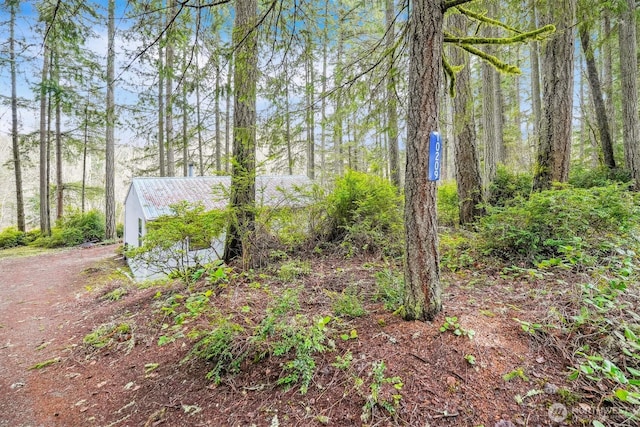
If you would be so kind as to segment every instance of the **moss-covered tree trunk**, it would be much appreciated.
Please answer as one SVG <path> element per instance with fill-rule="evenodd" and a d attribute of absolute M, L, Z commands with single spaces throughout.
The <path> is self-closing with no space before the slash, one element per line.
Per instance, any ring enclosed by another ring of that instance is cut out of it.
<path fill-rule="evenodd" d="M 399 151 L 398 134 L 398 120 L 395 70 L 395 51 L 393 47 L 395 43 L 395 7 L 394 0 L 386 0 L 385 11 L 385 25 L 387 30 L 386 39 L 386 48 L 388 52 L 388 66 L 386 80 L 387 135 L 389 147 L 389 166 L 391 181 L 399 190 L 401 185 L 400 176 Z"/>
<path fill-rule="evenodd" d="M 7 3 L 10 9 L 10 27 L 9 50 L 10 61 L 11 89 L 12 133 L 12 145 L 13 163 L 16 187 L 16 206 L 17 226 L 20 231 L 26 232 L 23 191 L 22 168 L 19 143 L 18 134 L 18 108 L 17 85 L 16 75 L 17 75 L 15 40 L 16 15 L 19 4 L 19 0 L 9 0 Z"/>
<path fill-rule="evenodd" d="M 533 190 L 539 191 L 551 188 L 552 182 L 566 182 L 568 178 L 570 160 L 573 108 L 574 37 L 573 26 L 575 22 L 576 0 L 561 0 L 547 5 L 544 19 L 546 23 L 555 23 L 557 30 L 543 48 L 543 108 L 538 145 L 537 161 L 534 173 Z"/>
<path fill-rule="evenodd" d="M 460 211 L 459 215 L 461 224 L 467 224 L 472 222 L 484 212 L 479 206 L 482 201 L 482 183 L 476 143 L 476 136 L 469 62 L 469 54 L 454 46 L 450 47 L 449 55 L 452 65 L 464 65 L 463 69 L 457 74 L 456 85 L 456 95 L 453 101 L 453 132 L 456 179 L 458 191 Z M 449 20 L 453 31 L 458 32 L 462 35 L 466 34 L 466 19 L 460 14 L 451 14 Z"/>
<path fill-rule="evenodd" d="M 620 63 L 620 67 L 622 98 L 623 137 L 626 168 L 631 172 L 634 185 L 636 190 L 640 191 L 640 126 L 638 113 L 637 74 L 638 70 L 637 55 L 635 0 L 626 0 L 626 4 L 622 14 L 619 29 Z"/>
<path fill-rule="evenodd" d="M 230 223 L 223 256 L 225 263 L 242 256 L 244 268 L 251 264 L 251 245 L 254 240 L 255 228 L 255 162 L 256 140 L 256 91 L 258 75 L 257 64 L 257 32 L 255 26 L 257 15 L 257 0 L 236 0 L 235 19 L 232 39 L 235 47 L 234 64 L 234 85 L 233 148 L 231 190 L 231 207 L 234 219 Z"/>
<path fill-rule="evenodd" d="M 110 240 L 117 238 L 116 225 L 115 179 L 114 129 L 115 125 L 115 110 L 114 89 L 115 71 L 115 51 L 114 47 L 115 35 L 115 0 L 109 0 L 108 5 L 108 43 L 107 66 L 106 117 L 105 156 L 105 237 Z"/>
<path fill-rule="evenodd" d="M 438 97 L 442 74 L 443 16 L 443 2 L 439 0 L 415 0 L 411 14 L 409 34 L 409 94 L 407 128 L 405 186 L 405 248 L 406 252 L 405 271 L 405 320 L 432 320 L 442 309 L 438 248 L 436 205 L 436 183 L 427 181 L 429 154 L 429 133 L 438 129 Z"/>
<path fill-rule="evenodd" d="M 616 166 L 613 151 L 613 146 L 609 128 L 609 122 L 603 97 L 600 81 L 593 50 L 590 41 L 590 34 L 588 24 L 583 24 L 579 29 L 581 45 L 585 59 L 587 70 L 587 76 L 591 92 L 591 97 L 594 103 L 596 118 L 604 165 L 610 169 L 615 169 Z"/>

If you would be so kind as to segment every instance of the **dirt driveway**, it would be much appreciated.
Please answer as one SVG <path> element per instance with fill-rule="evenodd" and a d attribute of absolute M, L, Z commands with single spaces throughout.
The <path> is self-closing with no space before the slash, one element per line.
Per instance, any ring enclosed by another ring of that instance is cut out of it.
<path fill-rule="evenodd" d="M 50 426 L 58 424 L 55 419 L 60 415 L 55 408 L 58 402 L 64 399 L 71 386 L 59 387 L 48 383 L 42 371 L 30 368 L 39 363 L 55 360 L 69 343 L 79 340 L 76 335 L 78 328 L 88 315 L 79 308 L 78 302 L 87 280 L 82 276 L 82 272 L 97 262 L 115 256 L 116 245 L 85 248 L 77 248 L 24 257 L 0 259 L 0 427 Z"/>

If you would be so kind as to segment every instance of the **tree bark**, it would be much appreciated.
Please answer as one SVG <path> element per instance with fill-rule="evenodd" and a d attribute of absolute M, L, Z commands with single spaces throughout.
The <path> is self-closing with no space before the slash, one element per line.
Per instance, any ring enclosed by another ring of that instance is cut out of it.
<path fill-rule="evenodd" d="M 500 155 L 500 138 L 498 134 L 498 116 L 495 114 L 498 109 L 498 104 L 496 84 L 500 81 L 496 76 L 497 72 L 488 62 L 483 61 L 481 65 L 482 89 L 482 122 L 484 149 L 484 177 L 486 189 L 495 178 Z M 488 25 L 484 33 L 485 37 L 498 37 L 494 28 Z M 495 55 L 495 48 L 489 44 L 484 50 L 490 55 Z M 493 0 L 488 4 L 490 12 L 493 9 Z"/>
<path fill-rule="evenodd" d="M 585 58 L 587 69 L 587 76 L 591 91 L 591 97 L 594 103 L 597 124 L 599 133 L 604 164 L 608 169 L 612 170 L 616 167 L 613 150 L 613 145 L 609 129 L 609 122 L 604 101 L 599 77 L 594 56 L 593 48 L 591 47 L 589 29 L 584 23 L 579 29 L 581 45 Z"/>
<path fill-rule="evenodd" d="M 11 90 L 12 134 L 12 142 L 13 162 L 16 190 L 16 205 L 17 227 L 22 232 L 26 231 L 23 194 L 22 169 L 19 143 L 18 124 L 16 63 L 15 44 L 15 25 L 17 9 L 19 5 L 19 0 L 9 1 L 10 11 L 10 29 L 9 52 L 10 58 Z"/>
<path fill-rule="evenodd" d="M 182 77 L 181 87 L 182 103 L 181 101 L 182 117 L 182 130 L 181 137 L 182 135 L 183 167 L 183 176 L 189 176 L 189 165 L 190 167 L 188 136 L 188 103 L 187 98 L 186 71 L 186 64 L 185 66 Z M 183 52 L 183 64 L 187 63 L 187 54 L 186 49 Z"/>
<path fill-rule="evenodd" d="M 622 13 L 619 29 L 620 67 L 622 98 L 622 116 L 625 163 L 626 167 L 631 173 L 636 191 L 640 191 L 640 137 L 639 118 L 638 114 L 637 73 L 638 72 L 635 6 L 635 0 L 626 0 L 626 6 Z"/>
<path fill-rule="evenodd" d="M 395 43 L 395 9 L 394 0 L 386 0 L 385 17 L 385 26 L 387 31 L 386 38 L 386 47 L 388 56 L 388 65 L 386 79 L 387 130 L 389 145 L 389 165 L 391 181 L 399 191 L 401 183 L 400 178 L 399 152 L 398 133 L 398 119 L 396 90 L 395 71 L 395 51 L 393 47 Z"/>
<path fill-rule="evenodd" d="M 159 166 L 160 176 L 167 176 L 166 169 L 165 143 L 164 132 L 164 117 L 165 113 L 164 102 L 164 76 L 165 72 L 164 61 L 164 49 L 161 42 L 161 38 L 158 43 L 158 71 L 159 75 L 158 86 L 158 140 Z M 160 30 L 162 30 L 162 23 L 160 26 Z"/>
<path fill-rule="evenodd" d="M 39 160 L 40 160 L 39 169 L 39 188 L 40 218 L 40 230 L 43 235 L 47 236 L 51 234 L 49 211 L 48 151 L 47 112 L 47 103 L 49 92 L 47 89 L 49 72 L 50 49 L 47 41 L 45 40 L 44 46 L 43 63 L 41 76 L 40 99 Z"/>
<path fill-rule="evenodd" d="M 231 183 L 231 207 L 235 220 L 231 221 L 227 235 L 224 253 L 225 263 L 242 256 L 244 268 L 251 266 L 251 245 L 254 241 L 255 227 L 255 162 L 256 140 L 256 89 L 258 76 L 257 63 L 258 50 L 255 23 L 257 19 L 257 0 L 236 0 L 234 28 L 232 38 L 235 48 L 234 73 L 234 94 L 233 163 Z"/>
<path fill-rule="evenodd" d="M 334 75 L 335 93 L 335 104 L 333 129 L 334 151 L 334 174 L 342 176 L 344 167 L 343 152 L 343 133 L 342 78 L 343 73 L 342 66 L 342 60 L 344 45 L 344 21 L 343 12 L 341 6 L 341 1 L 338 1 L 339 9 L 339 21 L 336 60 Z"/>
<path fill-rule="evenodd" d="M 460 212 L 460 224 L 465 225 L 473 222 L 484 213 L 480 206 L 482 202 L 482 183 L 476 141 L 475 123 L 473 108 L 473 94 L 471 85 L 469 55 L 457 47 L 451 47 L 449 56 L 453 65 L 464 65 L 463 69 L 457 74 L 456 85 L 456 96 L 453 100 L 453 132 L 456 178 L 458 192 Z M 452 28 L 462 34 L 466 34 L 466 19 L 460 14 L 453 14 L 449 17 Z"/>
<path fill-rule="evenodd" d="M 216 56 L 215 61 L 215 73 L 216 71 L 215 87 L 215 149 L 216 172 L 220 172 L 222 169 L 222 145 L 220 127 L 220 88 L 221 90 L 220 74 L 221 70 L 220 65 L 220 58 Z"/>
<path fill-rule="evenodd" d="M 114 139 L 115 115 L 114 85 L 115 75 L 115 21 L 115 0 L 109 0 L 108 7 L 108 39 L 107 68 L 106 115 L 106 126 L 105 175 L 105 238 L 108 240 L 114 240 L 117 236 L 116 232 L 115 185 L 115 143 Z"/>
<path fill-rule="evenodd" d="M 306 55 L 305 61 L 306 69 L 306 95 L 307 99 L 306 114 L 307 146 L 307 175 L 311 180 L 315 179 L 315 72 L 314 67 L 313 44 L 311 32 L 305 31 Z"/>
<path fill-rule="evenodd" d="M 232 86 L 233 63 L 233 57 L 231 54 L 228 59 L 227 81 L 226 84 L 226 99 L 225 122 L 225 172 L 229 172 L 230 160 L 230 150 L 231 128 L 231 107 L 232 91 L 231 84 Z"/>
<path fill-rule="evenodd" d="M 436 207 L 436 183 L 427 181 L 429 154 L 429 134 L 438 128 L 438 96 L 442 73 L 443 19 L 443 2 L 439 0 L 416 0 L 413 4 L 409 26 L 409 64 L 408 89 L 409 93 L 407 127 L 405 186 L 405 249 L 406 253 L 405 270 L 405 283 L 404 318 L 408 320 L 432 320 L 442 309 L 438 246 Z"/>
<path fill-rule="evenodd" d="M 174 8 L 174 0 L 167 0 L 167 23 L 166 36 L 167 40 L 166 45 L 166 73 L 165 80 L 166 84 L 165 91 L 165 119 L 166 135 L 167 157 L 167 174 L 171 177 L 175 176 L 175 159 L 174 146 L 173 123 L 173 97 L 174 55 L 174 40 L 172 35 L 173 29 L 173 17 L 175 13 Z"/>
<path fill-rule="evenodd" d="M 329 0 L 326 0 L 325 5 L 324 21 L 325 25 L 323 27 L 323 38 L 322 77 L 321 92 L 322 90 L 321 109 L 321 132 L 320 153 L 321 181 L 323 185 L 326 177 L 326 123 L 327 85 L 327 64 L 328 58 L 327 45 L 329 44 L 327 22 L 329 15 L 328 10 Z"/>
<path fill-rule="evenodd" d="M 605 97 L 605 106 L 609 123 L 610 134 L 614 142 L 616 139 L 617 131 L 616 112 L 613 100 L 614 95 L 613 86 L 613 62 L 611 24 L 610 11 L 608 8 L 604 8 L 603 19 L 603 34 L 604 39 L 603 46 L 603 55 L 604 59 L 603 64 L 603 90 Z"/>
<path fill-rule="evenodd" d="M 56 181 L 56 219 L 59 220 L 63 217 L 63 192 L 64 188 L 62 171 L 63 167 L 62 162 L 62 136 L 61 125 L 62 113 L 61 98 L 57 95 L 55 98 L 55 157 L 56 171 L 55 175 Z M 52 70 L 55 84 L 58 88 L 60 84 L 59 52 L 57 47 L 54 56 L 53 65 Z"/>
<path fill-rule="evenodd" d="M 576 0 L 561 0 L 547 6 L 545 19 L 546 23 L 555 23 L 557 30 L 553 37 L 547 42 L 543 52 L 543 97 L 544 101 L 538 146 L 537 161 L 534 173 L 533 190 L 539 191 L 551 188 L 552 182 L 566 182 L 568 179 L 570 160 L 573 108 L 573 81 L 574 47 L 573 25 L 575 20 Z"/>
<path fill-rule="evenodd" d="M 540 122 L 542 116 L 540 74 L 539 45 L 538 41 L 530 41 L 530 48 L 531 70 L 532 99 L 533 119 L 533 135 L 537 137 L 539 133 Z M 537 0 L 530 0 L 530 9 L 532 14 L 531 18 L 532 22 L 532 28 L 537 28 L 538 23 L 535 5 Z"/>

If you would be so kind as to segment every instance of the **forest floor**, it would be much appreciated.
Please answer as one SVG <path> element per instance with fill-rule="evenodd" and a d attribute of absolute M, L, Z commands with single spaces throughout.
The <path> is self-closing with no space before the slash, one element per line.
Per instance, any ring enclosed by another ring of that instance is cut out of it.
<path fill-rule="evenodd" d="M 311 271 L 290 281 L 266 271 L 216 287 L 215 293 L 201 293 L 220 315 L 179 323 L 174 318 L 181 295 L 194 294 L 203 283 L 188 288 L 176 283 L 137 286 L 117 271 L 126 267 L 115 245 L 46 252 L 38 255 L 0 257 L 0 427 L 53 426 L 308 426 L 400 425 L 417 426 L 509 426 L 590 425 L 588 392 L 567 381 L 567 358 L 544 338 L 526 333 L 516 319 L 533 322 L 545 316 L 559 283 L 568 288 L 581 279 L 579 275 L 565 274 L 561 281 L 552 276 L 504 275 L 499 269 L 477 265 L 477 269 L 443 273 L 444 311 L 432 323 L 406 322 L 374 300 L 376 276 L 390 267 L 381 261 L 313 254 L 306 257 Z M 292 353 L 244 360 L 235 375 L 224 375 L 218 385 L 205 377 L 213 364 L 200 358 L 185 358 L 194 345 L 187 332 L 196 330 L 196 324 L 232 319 L 248 329 L 259 325 L 275 295 L 292 286 L 299 290 L 299 312 L 306 318 L 325 319 L 321 330 L 327 351 L 314 353 L 315 373 L 305 394 L 297 384 L 290 388 L 278 384 L 287 375 Z M 335 301 L 347 289 L 355 289 L 367 312 L 355 318 L 334 315 Z M 98 345 L 95 339 L 98 330 L 106 331 Z"/>

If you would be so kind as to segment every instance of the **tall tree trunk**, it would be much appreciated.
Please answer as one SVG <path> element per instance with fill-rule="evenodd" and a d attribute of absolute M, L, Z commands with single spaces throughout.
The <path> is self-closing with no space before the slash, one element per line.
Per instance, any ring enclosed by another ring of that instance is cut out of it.
<path fill-rule="evenodd" d="M 507 153 L 507 159 L 513 159 L 515 164 L 522 170 L 528 170 L 530 165 L 529 160 L 531 159 L 525 154 L 527 151 L 527 144 L 523 141 L 522 126 L 522 115 L 521 100 L 520 96 L 521 92 L 521 84 L 522 82 L 520 74 L 513 77 L 514 91 L 512 95 L 514 104 L 513 108 L 514 114 L 513 119 L 515 123 L 515 136 L 513 149 L 512 153 Z M 519 46 L 516 46 L 516 63 L 520 68 L 520 50 Z"/>
<path fill-rule="evenodd" d="M 220 61 L 219 57 L 215 57 L 215 70 L 216 74 L 215 83 L 215 109 L 214 113 L 215 117 L 215 146 L 216 154 L 215 152 L 216 172 L 219 173 L 222 169 L 222 145 L 220 127 L 220 92 L 221 88 L 220 75 L 221 70 L 220 65 Z"/>
<path fill-rule="evenodd" d="M 573 80 L 574 46 L 573 26 L 575 21 L 576 0 L 561 0 L 549 5 L 546 11 L 545 23 L 555 23 L 557 30 L 553 37 L 549 40 L 544 48 L 543 71 L 543 108 L 533 186 L 534 191 L 539 191 L 551 188 L 552 182 L 564 182 L 568 180 L 571 146 L 573 107 Z"/>
<path fill-rule="evenodd" d="M 329 0 L 326 0 L 325 7 L 323 32 L 322 67 L 322 85 L 321 89 L 322 93 L 321 106 L 321 134 L 320 151 L 321 177 L 321 184 L 324 184 L 327 172 L 326 169 L 326 124 L 327 118 L 326 114 L 327 96 L 327 65 L 328 57 L 327 46 L 329 43 L 327 25 L 328 27 L 328 19 L 329 15 L 328 10 Z"/>
<path fill-rule="evenodd" d="M 393 49 L 395 42 L 395 9 L 394 0 L 386 0 L 385 14 L 386 40 L 386 46 L 388 57 L 388 65 L 386 79 L 386 84 L 387 130 L 389 146 L 389 167 L 391 175 L 391 181 L 399 191 L 401 183 L 400 178 L 399 152 L 398 135 L 398 120 L 396 91 L 395 72 L 395 49 Z"/>
<path fill-rule="evenodd" d="M 591 96 L 594 103 L 596 119 L 599 133 L 604 164 L 607 168 L 612 169 L 616 167 L 613 150 L 613 145 L 609 129 L 609 122 L 603 97 L 598 73 L 594 56 L 593 48 L 591 47 L 589 29 L 585 23 L 579 29 L 581 45 L 585 58 L 587 69 L 587 76 L 591 91 Z"/>
<path fill-rule="evenodd" d="M 106 144 L 105 157 L 105 236 L 106 240 L 113 240 L 117 238 L 116 228 L 115 189 L 115 139 L 114 135 L 115 119 L 115 102 L 114 98 L 115 62 L 115 0 L 109 0 L 108 5 L 108 37 L 107 70 L 106 117 L 106 135 L 105 140 Z"/>
<path fill-rule="evenodd" d="M 167 156 L 167 174 L 171 177 L 175 176 L 175 157 L 174 146 L 173 123 L 173 96 L 174 54 L 173 19 L 175 13 L 174 6 L 174 0 L 167 0 L 167 27 L 166 31 L 167 35 L 166 50 L 166 75 L 165 79 L 166 83 L 165 92 L 165 120 L 166 134 Z"/>
<path fill-rule="evenodd" d="M 200 70 L 198 62 L 199 51 L 197 51 L 195 55 L 195 68 L 197 73 L 195 86 L 196 102 L 195 109 L 196 107 L 196 127 L 198 146 L 198 168 L 200 176 L 204 176 L 204 165 L 203 142 L 202 131 L 201 108 L 201 102 L 200 87 L 201 83 L 200 76 Z M 219 68 L 217 68 L 216 87 L 216 147 L 218 154 L 220 149 L 219 144 L 220 143 L 219 134 Z M 218 161 L 216 167 L 220 171 L 220 164 Z M 197 14 L 199 21 L 200 13 Z"/>
<path fill-rule="evenodd" d="M 42 234 L 46 236 L 50 235 L 51 231 L 49 212 L 48 163 L 48 126 L 47 128 L 48 118 L 47 109 L 49 91 L 47 89 L 49 73 L 50 47 L 45 39 L 44 47 L 43 64 L 41 76 L 40 99 L 40 123 L 39 158 L 40 162 L 39 167 L 39 191 L 40 195 L 39 199 L 40 207 L 40 229 Z"/>
<path fill-rule="evenodd" d="M 162 38 L 158 43 L 158 71 L 159 75 L 158 80 L 158 141 L 159 164 L 160 176 L 167 176 L 166 167 L 165 143 L 164 132 L 164 117 L 165 113 L 164 100 L 164 84 L 165 86 L 164 78 L 165 74 L 164 57 L 164 48 L 162 45 Z M 163 29 L 161 23 L 160 30 Z"/>
<path fill-rule="evenodd" d="M 203 142 L 202 131 L 201 108 L 201 96 L 200 92 L 201 80 L 201 75 L 198 58 L 200 53 L 199 42 L 195 43 L 195 53 L 194 57 L 196 74 L 195 78 L 196 112 L 196 127 L 198 146 L 198 169 L 200 177 L 204 175 L 204 165 Z M 219 105 L 219 58 L 216 58 L 216 84 L 215 93 L 216 99 L 215 103 L 216 133 L 216 147 L 218 154 L 220 149 L 219 120 L 220 116 Z M 201 26 L 201 11 L 196 12 L 196 27 L 198 30 Z M 197 0 L 196 4 L 199 8 L 201 5 L 201 0 Z M 220 163 L 217 162 L 216 167 L 218 172 L 220 169 Z"/>
<path fill-rule="evenodd" d="M 457 47 L 451 47 L 449 56 L 453 65 L 464 65 L 463 69 L 457 74 L 456 85 L 456 96 L 453 100 L 453 132 L 456 178 L 460 208 L 459 215 L 461 225 L 470 224 L 483 214 L 483 210 L 480 206 L 482 202 L 482 183 L 476 143 L 476 136 L 470 70 L 469 55 Z M 466 19 L 460 14 L 451 14 L 450 19 L 451 27 L 462 34 L 466 34 Z"/>
<path fill-rule="evenodd" d="M 306 59 L 305 57 L 306 75 L 306 118 L 307 146 L 307 175 L 311 180 L 315 179 L 315 96 L 315 76 L 313 50 L 313 43 L 310 31 L 305 31 L 305 37 Z"/>
<path fill-rule="evenodd" d="M 339 22 L 336 60 L 335 71 L 335 104 L 333 130 L 334 150 L 334 154 L 335 158 L 334 163 L 334 173 L 339 176 L 343 174 L 344 165 L 343 156 L 343 108 L 342 103 L 343 99 L 342 76 L 343 78 L 342 60 L 344 45 L 344 30 L 343 13 L 340 0 L 338 1 L 339 9 Z"/>
<path fill-rule="evenodd" d="M 603 65 L 603 90 L 605 97 L 605 106 L 609 123 L 610 134 L 613 141 L 616 141 L 617 132 L 616 111 L 614 105 L 613 74 L 613 69 L 612 36 L 610 10 L 605 6 L 603 16 L 603 32 L 604 40 L 602 49 L 604 58 Z"/>
<path fill-rule="evenodd" d="M 285 138 L 287 158 L 287 170 L 289 175 L 293 175 L 293 167 L 294 161 L 292 151 L 291 119 L 290 110 L 289 89 L 290 81 L 287 70 L 284 74 L 285 80 L 285 91 L 284 95 L 285 107 Z"/>
<path fill-rule="evenodd" d="M 61 121 L 62 115 L 61 100 L 61 96 L 55 96 L 55 152 L 56 174 L 56 219 L 60 220 L 63 216 L 63 192 L 64 188 L 62 171 L 63 167 L 62 162 L 62 140 Z M 53 66 L 52 70 L 56 86 L 60 87 L 60 82 L 59 53 L 57 47 L 54 56 Z"/>
<path fill-rule="evenodd" d="M 439 0 L 415 0 L 411 12 L 409 32 L 409 65 L 408 88 L 409 93 L 407 127 L 405 184 L 405 209 L 404 213 L 405 225 L 405 281 L 404 318 L 408 320 L 431 320 L 442 310 L 442 304 L 439 265 L 436 207 L 437 190 L 435 182 L 426 181 L 429 158 L 429 132 L 437 129 L 439 124 L 438 109 L 438 97 L 442 73 L 443 17 L 443 2 Z"/>
<path fill-rule="evenodd" d="M 182 103 L 182 140 L 183 162 L 183 176 L 187 177 L 189 174 L 190 161 L 189 157 L 188 134 L 188 111 L 187 94 L 186 75 L 186 65 L 183 73 L 181 85 Z M 187 59 L 186 50 L 183 53 L 183 64 L 186 64 Z"/>
<path fill-rule="evenodd" d="M 229 172 L 230 158 L 231 121 L 231 109 L 232 89 L 231 89 L 233 69 L 233 57 L 231 54 L 228 59 L 228 66 L 226 88 L 226 99 L 225 122 L 225 172 Z"/>
<path fill-rule="evenodd" d="M 530 44 L 531 72 L 532 98 L 533 120 L 533 134 L 535 138 L 538 138 L 542 114 L 541 95 L 541 86 L 539 52 L 539 43 L 536 41 L 531 41 Z M 530 9 L 532 14 L 531 18 L 532 22 L 532 28 L 537 28 L 538 23 L 536 9 L 536 0 L 530 0 Z"/>
<path fill-rule="evenodd" d="M 258 76 L 257 63 L 258 48 L 257 43 L 257 33 L 254 27 L 257 19 L 257 0 L 236 0 L 234 28 L 232 38 L 235 49 L 234 72 L 234 123 L 233 136 L 234 140 L 233 167 L 231 181 L 231 205 L 235 218 L 231 223 L 228 230 L 224 252 L 225 263 L 242 256 L 244 268 L 251 266 L 251 245 L 254 239 L 255 229 L 255 165 L 256 143 L 256 89 Z"/>
<path fill-rule="evenodd" d="M 89 139 L 88 136 L 89 119 L 88 112 L 88 105 L 85 105 L 84 114 L 84 121 L 83 144 L 83 150 L 82 173 L 81 196 L 81 211 L 84 215 L 85 212 L 86 200 L 86 192 L 87 170 L 87 156 Z"/>
<path fill-rule="evenodd" d="M 626 167 L 631 173 L 636 191 L 640 191 L 640 134 L 638 110 L 637 75 L 638 70 L 637 55 L 635 0 L 626 0 L 626 8 L 623 10 L 619 27 L 620 67 L 622 98 L 623 135 L 625 162 Z"/>
<path fill-rule="evenodd" d="M 15 25 L 17 9 L 19 5 L 19 0 L 9 1 L 10 11 L 10 34 L 9 47 L 10 61 L 11 87 L 12 137 L 13 164 L 15 177 L 16 193 L 16 206 L 17 226 L 20 231 L 26 231 L 24 207 L 23 194 L 22 169 L 20 153 L 18 129 L 16 65 L 15 42 Z"/>

